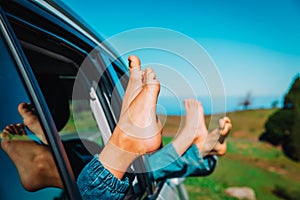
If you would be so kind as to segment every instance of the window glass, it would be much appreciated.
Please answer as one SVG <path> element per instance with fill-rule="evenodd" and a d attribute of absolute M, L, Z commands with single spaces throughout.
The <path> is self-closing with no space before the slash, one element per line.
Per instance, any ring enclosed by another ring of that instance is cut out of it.
<path fill-rule="evenodd" d="M 116 73 L 114 61 L 103 51 L 106 56 L 104 62 L 98 52 L 93 56 L 87 73 L 83 72 L 79 77 L 82 80 L 79 89 L 83 93 L 77 96 L 73 94 L 74 84 L 78 78 L 78 71 L 82 63 L 87 56 L 86 52 L 65 39 L 60 33 L 51 33 L 35 26 L 31 26 L 30 22 L 24 23 L 15 19 L 10 23 L 13 29 L 32 70 L 42 92 L 57 129 L 60 135 L 76 179 L 82 169 L 95 153 L 99 153 L 105 142 L 109 139 L 111 132 L 115 125 L 116 119 L 115 114 L 120 112 L 120 98 L 124 92 L 123 85 L 119 83 L 119 74 Z M 6 58 L 9 54 L 5 55 L 1 55 L 0 88 L 4 96 L 8 97 L 1 101 L 0 110 L 5 117 L 0 119 L 0 125 L 2 129 L 7 125 L 13 123 L 23 123 L 23 119 L 18 114 L 17 107 L 20 102 L 30 102 L 25 89 L 11 60 Z M 36 194 L 38 199 L 49 199 L 58 198 L 62 194 L 62 190 L 56 190 L 46 197 L 42 197 L 36 193 L 26 192 L 19 183 L 21 189 L 28 195 Z M 0 199 L 6 199 L 2 193 L 6 186 L 1 180 L 0 191 Z M 99 78 L 100 71 L 106 66 L 108 67 L 104 74 Z M 28 129 L 25 130 L 32 135 L 31 139 L 40 142 Z M 2 154 L 6 154 L 1 150 L 1 171 L 6 166 L 2 164 Z M 117 98 L 112 97 L 115 88 L 116 94 Z M 9 157 L 5 156 L 7 160 L 12 164 Z M 2 68 L 2 66 L 13 66 L 9 68 Z M 13 183 L 7 188 L 14 188 Z M 1 47 L 1 54 L 4 47 L 4 43 Z M 28 197 L 25 199 L 35 199 L 34 197 Z M 7 199 L 21 199 L 12 197 Z M 47 193 L 48 189 L 41 192 Z M 14 177 L 18 178 L 18 174 Z"/>
<path fill-rule="evenodd" d="M 115 59 L 106 52 L 105 51 L 101 49 L 100 51 L 100 55 L 102 59 L 111 85 L 108 92 L 110 95 L 110 105 L 114 114 L 116 121 L 119 117 L 121 108 L 122 100 L 123 97 L 128 83 L 128 74 L 124 73 L 125 72 L 121 69 L 124 69 L 123 65 L 121 64 L 119 60 Z"/>
<path fill-rule="evenodd" d="M 58 50 L 63 52 L 67 45 L 55 46 L 56 43 L 53 44 L 49 43 L 48 45 L 49 49 L 43 48 L 31 41 L 26 41 L 26 45 L 22 42 L 22 47 L 33 70 L 46 102 L 56 126 L 56 128 L 61 138 L 76 179 L 85 165 L 92 159 L 95 154 L 100 153 L 103 145 L 102 133 L 103 131 L 97 122 L 95 116 L 96 116 L 90 102 L 91 100 L 90 92 L 93 80 L 97 78 L 96 72 L 91 62 L 90 67 L 90 74 L 80 73 L 80 76 L 76 76 L 80 65 L 74 61 L 67 55 L 62 53 L 58 56 L 52 56 L 56 53 L 50 49 L 52 45 Z M 73 95 L 74 89 L 74 84 L 79 79 L 80 84 L 79 95 Z M 72 46 L 68 46 L 68 53 L 72 50 Z M 76 49 L 75 48 L 71 54 L 76 54 Z M 82 56 L 77 54 L 77 59 Z M 38 49 L 44 49 L 41 51 L 35 51 Z M 53 70 L 53 66 L 57 69 L 59 70 Z M 44 62 L 38 59 L 43 58 Z M 105 118 L 100 120 L 104 121 Z"/>
<path fill-rule="evenodd" d="M 99 128 L 95 119 L 93 112 L 89 103 L 87 100 L 79 100 L 73 99 L 70 103 L 70 117 L 66 125 L 65 126 L 59 133 L 61 135 L 62 139 L 66 139 L 70 136 L 75 135 L 85 139 L 90 140 L 96 142 L 101 148 L 103 145 L 103 143 Z"/>
<path fill-rule="evenodd" d="M 64 144 L 71 140 L 76 140 L 81 143 L 81 139 L 96 142 L 100 148 L 103 144 L 101 136 L 101 131 L 95 119 L 93 111 L 90 105 L 90 97 L 89 92 L 93 80 L 97 78 L 97 73 L 93 67 L 94 63 L 90 63 L 91 71 L 87 74 L 81 74 L 81 82 L 80 89 L 82 94 L 73 98 L 74 83 L 77 78 L 78 69 L 88 54 L 82 49 L 68 41 L 61 35 L 56 35 L 57 33 L 48 32 L 42 29 L 37 29 L 29 23 L 21 26 L 27 26 L 27 29 L 19 28 L 20 24 L 12 22 L 12 26 L 30 65 L 31 66 L 55 123 L 57 129 L 62 139 Z M 72 151 L 66 149 L 67 153 Z M 69 144 L 67 148 L 72 148 Z M 24 35 L 29 36 L 24 38 Z M 33 35 L 35 37 L 28 37 Z M 73 161 L 69 159 L 71 163 Z"/>
<path fill-rule="evenodd" d="M 23 200 L 28 199 L 35 200 L 44 199 L 48 200 L 58 198 L 62 195 L 62 190 L 54 188 L 50 188 L 34 192 L 27 192 L 23 187 L 20 181 L 16 166 L 17 163 L 18 169 L 29 169 L 22 163 L 29 162 L 28 158 L 33 155 L 36 146 L 41 147 L 34 141 L 32 141 L 33 135 L 31 138 L 27 137 L 17 141 L 13 137 L 8 143 L 4 143 L 1 138 L 2 147 L 0 149 L 0 172 L 1 176 L 0 187 L 0 199 L 6 200 L 15 199 Z M 1 53 L 0 66 L 0 88 L 2 99 L 1 97 L 0 110 L 0 126 L 1 132 L 7 125 L 14 124 L 23 123 L 23 120 L 19 114 L 17 109 L 19 104 L 22 102 L 31 102 L 28 96 L 22 81 L 19 76 L 14 63 L 6 45 L 4 43 L 4 38 L 0 34 L 0 49 Z M 31 171 L 35 170 L 35 165 L 31 165 Z M 31 183 L 35 183 L 34 177 L 32 177 Z M 27 134 L 30 134 L 27 128 L 26 130 Z M 34 176 L 37 178 L 42 178 L 39 176 Z M 30 174 L 30 171 L 24 172 Z"/>
<path fill-rule="evenodd" d="M 118 63 L 118 60 L 114 59 L 110 56 L 104 51 L 102 50 L 100 53 L 105 64 L 106 68 L 110 75 L 111 82 L 114 89 L 116 89 L 121 96 L 122 98 L 124 94 L 124 88 L 127 88 L 125 87 L 124 87 L 126 83 L 125 79 L 123 79 L 122 78 L 124 74 L 120 73 L 121 71 L 120 68 L 120 63 Z M 111 92 L 113 92 L 113 89 L 111 89 Z M 125 74 L 125 76 L 124 78 L 127 76 Z M 117 73 L 118 71 L 119 73 Z"/>

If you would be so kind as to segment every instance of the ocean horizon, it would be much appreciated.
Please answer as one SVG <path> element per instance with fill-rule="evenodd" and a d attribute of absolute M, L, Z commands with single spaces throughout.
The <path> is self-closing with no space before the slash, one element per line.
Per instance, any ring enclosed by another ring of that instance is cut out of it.
<path fill-rule="evenodd" d="M 204 108 L 205 115 L 212 114 L 218 114 L 231 112 L 235 111 L 244 110 L 244 107 L 240 104 L 245 100 L 245 96 L 229 96 L 220 98 L 202 97 L 196 98 L 201 101 Z M 157 113 L 167 115 L 185 115 L 185 111 L 183 102 L 184 98 L 166 97 L 159 97 L 158 102 Z M 281 108 L 283 104 L 283 96 L 277 95 L 272 95 L 268 96 L 252 96 L 250 99 L 250 104 L 247 109 L 269 109 L 275 106 Z"/>

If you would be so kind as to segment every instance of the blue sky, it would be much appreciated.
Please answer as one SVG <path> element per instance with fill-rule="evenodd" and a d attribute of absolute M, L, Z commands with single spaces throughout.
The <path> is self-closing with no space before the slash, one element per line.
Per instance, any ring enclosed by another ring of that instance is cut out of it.
<path fill-rule="evenodd" d="M 300 72 L 300 4 L 299 0 L 254 0 L 250 1 L 232 0 L 216 0 L 204 1 L 200 0 L 168 1 L 156 0 L 112 1 L 90 0 L 62 0 L 100 34 L 107 38 L 131 29 L 147 27 L 159 27 L 177 31 L 189 37 L 201 45 L 213 60 L 224 84 L 226 95 L 231 96 L 245 96 L 248 91 L 254 96 L 270 95 L 281 96 L 286 92 L 294 76 Z M 124 44 L 132 46 L 140 42 L 143 35 L 139 38 L 135 36 L 126 38 Z M 142 62 L 151 63 L 151 59 L 157 64 L 156 56 L 141 52 Z M 159 36 L 155 39 L 162 41 L 169 39 L 168 34 Z M 174 61 L 169 63 L 176 69 L 180 68 Z M 173 78 L 162 74 L 162 79 Z M 166 61 L 169 56 L 165 56 Z"/>

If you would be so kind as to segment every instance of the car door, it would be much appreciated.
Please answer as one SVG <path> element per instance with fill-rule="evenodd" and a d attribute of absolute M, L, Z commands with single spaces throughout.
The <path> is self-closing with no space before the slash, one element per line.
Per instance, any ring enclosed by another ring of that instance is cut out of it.
<path fill-rule="evenodd" d="M 10 86 L 18 90 L 23 90 L 26 94 L 26 98 L 22 98 L 9 107 L 17 119 L 16 121 L 4 115 L 1 125 L 2 130 L 6 125 L 24 123 L 17 112 L 18 102 L 30 102 L 36 110 L 48 141 L 48 145 L 54 157 L 64 185 L 64 195 L 55 195 L 41 196 L 37 193 L 29 193 L 24 190 L 19 183 L 21 189 L 28 195 L 36 195 L 38 199 L 57 199 L 66 196 L 70 199 L 80 199 L 76 184 L 76 178 L 91 154 L 100 153 L 101 146 L 108 140 L 115 125 L 120 107 L 121 97 L 119 92 L 123 90 L 124 83 L 112 97 L 115 81 L 114 68 L 108 68 L 99 50 L 95 50 L 95 55 L 89 55 L 84 49 L 89 49 L 90 43 L 83 41 L 81 36 L 75 40 L 76 36 L 69 37 L 77 33 L 75 29 L 73 32 L 61 31 L 71 29 L 58 20 L 48 21 L 54 17 L 50 15 L 42 23 L 42 18 L 47 16 L 36 17 L 36 8 L 23 1 L 28 6 L 27 15 L 23 16 L 13 10 L 19 5 L 11 5 L 5 4 L 5 11 L 1 10 L 2 23 L 1 30 L 4 35 L 2 41 L 8 45 L 4 49 L 11 56 L 10 61 L 16 65 L 9 65 L 14 68 L 20 83 L 7 85 L 2 83 L 4 95 L 8 97 L 1 106 L 3 111 L 11 101 L 15 101 L 17 95 L 11 95 L 11 89 L 4 89 Z M 89 65 L 87 72 L 82 72 L 79 65 L 85 57 Z M 79 94 L 73 93 L 75 80 L 79 81 Z M 31 199 L 26 196 L 22 197 L 21 193 L 9 193 L 8 194 L 19 196 L 18 199 Z M 67 109 L 71 110 L 71 114 L 66 111 L 65 105 L 59 106 L 63 102 L 67 102 Z M 119 63 L 119 74 L 125 73 Z M 63 116 L 65 112 L 67 116 L 71 116 L 67 122 Z M 102 47 L 101 52 L 112 55 Z M 16 183 L 12 183 L 8 187 L 13 189 Z M 2 151 L 8 161 L 12 165 L 8 157 Z M 37 18 L 29 18 L 30 14 Z M 9 196 L 2 199 L 11 199 Z M 3 77 L 5 77 L 5 71 L 3 71 Z M 4 58 L 3 62 L 9 58 Z M 5 183 L 2 179 L 3 187 Z M 71 41 L 76 41 L 76 44 Z"/>
<path fill-rule="evenodd" d="M 26 192 L 19 183 L 12 182 L 7 185 L 5 179 L 1 180 L 0 191 L 5 191 L 2 199 L 28 199 L 62 199 L 66 196 L 70 199 L 80 199 L 76 184 L 76 178 L 87 160 L 95 153 L 99 153 L 104 144 L 108 141 L 119 117 L 121 105 L 121 98 L 127 85 L 128 77 L 125 73 L 126 69 L 121 61 L 105 47 L 98 46 L 93 52 L 89 52 L 96 45 L 74 29 L 68 26 L 50 13 L 46 13 L 35 4 L 28 1 L 17 1 L 16 5 L 7 5 L 12 1 L 5 1 L 5 9 L 1 10 L 1 30 L 3 46 L 1 50 L 1 65 L 10 67 L 1 69 L 0 79 L 2 95 L 8 97 L 1 100 L 0 113 L 5 113 L 1 120 L 1 129 L 12 123 L 23 123 L 17 111 L 18 102 L 29 102 L 34 106 L 48 141 L 48 145 L 54 158 L 64 185 L 64 190 L 50 188 L 34 193 Z M 142 173 L 131 174 L 136 178 L 133 182 L 133 188 L 127 195 L 127 199 L 138 198 L 161 198 L 176 197 L 178 192 L 173 192 L 176 186 L 164 182 L 158 183 L 151 183 Z M 15 168 L 7 155 L 1 150 L 1 172 L 5 169 L 13 170 L 15 179 L 19 180 Z M 18 188 L 17 192 L 6 191 L 6 188 Z M 87 70 L 82 70 L 83 59 L 87 64 Z M 14 73 L 8 73 L 3 69 L 11 69 Z M 2 154 L 5 161 L 6 165 L 2 165 Z M 24 7 L 13 10 L 20 5 Z M 49 196 L 46 191 L 52 191 Z M 68 102 L 61 106 L 62 102 Z"/>
<path fill-rule="evenodd" d="M 1 17 L 1 77 L 1 89 L 2 95 L 6 96 L 7 98 L 1 100 L 1 125 L 0 130 L 4 129 L 6 125 L 14 123 L 23 123 L 17 111 L 18 104 L 21 102 L 30 102 L 35 108 L 44 131 L 48 140 L 48 144 L 60 173 L 62 179 L 64 184 L 64 190 L 71 199 L 81 199 L 79 194 L 73 174 L 63 146 L 59 137 L 53 120 L 44 98 L 41 92 L 38 84 L 34 76 L 29 64 L 7 19 L 4 11 L 0 7 Z M 61 196 L 61 190 L 53 189 L 56 192 L 44 190 L 39 193 L 29 193 L 23 190 L 20 183 L 17 178 L 16 171 L 7 157 L 1 149 L 1 173 L 6 179 L 1 179 L 1 199 L 53 199 Z"/>

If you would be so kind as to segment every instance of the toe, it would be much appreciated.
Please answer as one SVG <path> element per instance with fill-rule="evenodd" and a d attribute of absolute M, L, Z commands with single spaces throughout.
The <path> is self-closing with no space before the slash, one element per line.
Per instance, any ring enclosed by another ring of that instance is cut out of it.
<path fill-rule="evenodd" d="M 4 136 L 4 132 L 6 136 L 8 134 L 11 132 L 12 132 L 9 127 L 10 126 L 7 126 L 3 129 L 2 134 L 2 138 Z"/>
<path fill-rule="evenodd" d="M 186 102 L 186 108 L 189 109 L 190 109 L 190 108 L 192 105 L 192 99 L 187 99 Z"/>
<path fill-rule="evenodd" d="M 143 79 L 143 73 L 144 73 L 141 69 L 140 59 L 136 56 L 134 55 L 132 55 L 128 57 L 129 65 L 130 77 L 131 83 L 134 80 L 138 81 L 138 83 L 142 83 Z"/>
<path fill-rule="evenodd" d="M 146 68 L 145 73 L 145 78 L 144 76 L 145 80 L 145 84 L 152 85 L 150 84 L 159 85 L 159 81 L 156 79 L 156 75 L 153 69 L 149 68 Z"/>
<path fill-rule="evenodd" d="M 22 115 L 25 111 L 26 105 L 27 104 L 23 102 L 19 104 L 18 107 L 18 112 Z"/>
<path fill-rule="evenodd" d="M 4 132 L 8 133 L 12 132 L 10 125 L 9 125 L 5 127 L 3 131 Z"/>
<path fill-rule="evenodd" d="M 230 131 L 232 127 L 231 123 L 226 123 L 223 130 L 223 135 L 227 135 Z"/>
<path fill-rule="evenodd" d="M 219 124 L 220 134 L 223 136 L 227 136 L 230 131 L 232 127 L 230 119 L 227 117 L 223 117 L 223 118 L 219 120 Z"/>
<path fill-rule="evenodd" d="M 16 130 L 17 130 L 16 134 L 21 135 L 26 135 L 25 128 L 24 130 L 24 125 L 19 123 L 19 124 L 16 125 Z"/>
<path fill-rule="evenodd" d="M 140 64 L 140 60 L 137 56 L 133 55 L 132 55 L 128 57 L 129 64 L 129 68 L 131 71 L 137 69 L 141 70 L 139 69 L 141 69 Z"/>
<path fill-rule="evenodd" d="M 20 103 L 18 107 L 18 111 L 23 118 L 25 118 L 27 114 L 31 113 L 30 105 L 26 103 Z"/>
<path fill-rule="evenodd" d="M 147 83 L 149 81 L 151 81 L 156 79 L 156 75 L 152 68 L 146 68 L 145 72 L 146 76 Z"/>

